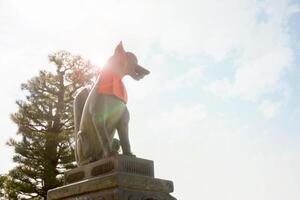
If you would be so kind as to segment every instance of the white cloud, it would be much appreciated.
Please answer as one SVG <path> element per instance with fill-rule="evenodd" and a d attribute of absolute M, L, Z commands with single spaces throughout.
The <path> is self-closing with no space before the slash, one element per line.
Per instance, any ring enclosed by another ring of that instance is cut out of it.
<path fill-rule="evenodd" d="M 292 5 L 288 7 L 288 12 L 291 14 L 299 13 L 300 11 L 300 5 Z"/>
<path fill-rule="evenodd" d="M 240 67 L 236 70 L 235 77 L 235 81 L 232 89 L 234 95 L 239 96 L 245 99 L 252 100 L 257 100 L 260 96 L 276 89 L 278 89 L 280 80 L 286 71 L 287 67 L 291 64 L 292 57 L 292 53 L 291 49 L 283 47 L 277 48 L 275 45 L 273 48 L 265 52 L 264 55 L 260 56 L 253 60 L 247 60 L 247 62 L 243 62 Z"/>
<path fill-rule="evenodd" d="M 290 9 L 295 10 L 293 5 L 291 5 L 286 1 L 266 1 L 256 7 L 254 15 L 250 16 L 252 18 L 250 26 L 246 23 L 244 28 L 245 33 L 241 36 L 236 38 L 238 52 L 234 79 L 231 81 L 218 80 L 207 87 L 214 94 L 218 93 L 219 96 L 242 97 L 240 98 L 255 101 L 265 94 L 273 91 L 277 89 L 280 83 L 281 78 L 286 72 L 293 60 L 293 51 L 290 45 L 288 28 L 287 27 L 287 22 L 291 14 Z M 256 18 L 259 13 L 263 13 L 265 15 L 265 19 Z"/>
<path fill-rule="evenodd" d="M 204 69 L 203 67 L 193 67 L 195 68 L 188 69 L 185 73 L 177 75 L 178 76 L 174 79 L 171 79 L 167 80 L 165 85 L 165 89 L 176 89 L 187 88 L 195 85 L 200 82 L 198 81 L 203 77 Z"/>
<path fill-rule="evenodd" d="M 258 127 L 242 123 L 236 119 L 230 119 L 225 116 L 209 112 L 204 105 L 200 104 L 174 108 L 147 120 L 147 118 L 139 121 L 140 123 L 135 122 L 131 125 L 132 129 L 131 133 L 140 133 L 136 135 L 132 135 L 135 152 L 142 157 L 147 157 L 155 160 L 155 164 L 156 176 L 173 180 L 175 185 L 175 191 L 174 195 L 179 199 L 208 199 L 213 200 L 217 199 L 232 200 L 237 200 L 241 199 L 250 200 L 254 199 L 259 200 L 271 199 L 274 200 L 280 200 L 286 198 L 290 200 L 296 200 L 300 197 L 299 184 L 297 181 L 300 177 L 299 168 L 300 166 L 299 149 L 287 148 L 292 146 L 284 140 L 285 133 L 279 136 Z M 273 142 L 277 140 L 280 142 Z M 145 148 L 148 146 L 152 148 Z"/>
<path fill-rule="evenodd" d="M 224 80 L 218 80 L 214 82 L 209 85 L 204 87 L 204 90 L 207 91 L 208 91 L 217 96 L 224 97 L 231 97 L 233 95 L 232 86 L 230 82 L 226 79 L 222 79 Z"/>
<path fill-rule="evenodd" d="M 278 114 L 280 110 L 281 104 L 277 102 L 273 102 L 268 100 L 265 100 L 261 103 L 260 108 L 260 109 L 266 119 L 270 119 L 274 118 Z"/>
<path fill-rule="evenodd" d="M 199 123 L 204 120 L 207 116 L 206 107 L 201 104 L 197 104 L 199 105 L 189 106 L 191 107 L 187 106 L 180 105 L 176 106 L 170 111 L 159 114 L 158 115 L 158 116 L 153 119 L 154 121 L 147 122 L 150 124 L 155 124 L 158 125 L 152 128 L 153 134 L 157 132 L 172 132 L 175 134 L 184 134 L 184 133 L 187 129 L 190 130 L 197 127 Z M 186 127 L 186 122 L 188 122 L 190 127 Z"/>

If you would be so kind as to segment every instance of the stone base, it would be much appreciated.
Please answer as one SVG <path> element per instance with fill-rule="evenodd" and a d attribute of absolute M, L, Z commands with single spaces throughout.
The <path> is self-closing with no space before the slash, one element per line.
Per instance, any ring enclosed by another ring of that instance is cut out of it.
<path fill-rule="evenodd" d="M 118 172 L 122 172 L 145 176 L 154 177 L 154 165 L 153 161 L 134 157 L 122 155 L 116 155 L 111 157 L 99 160 L 89 164 L 82 166 L 76 168 L 65 172 L 64 176 L 65 178 L 65 184 L 68 184 L 99 176 L 104 175 L 111 173 Z"/>
<path fill-rule="evenodd" d="M 154 178 L 153 161 L 119 155 L 113 157 L 95 162 L 69 171 L 65 173 L 66 185 L 58 188 L 53 189 L 48 191 L 47 199 L 50 200 L 177 200 L 168 193 L 173 193 L 173 182 L 171 181 Z M 93 176 L 93 172 L 97 171 L 97 176 Z M 79 179 L 80 181 L 75 181 Z"/>
<path fill-rule="evenodd" d="M 135 175 L 123 173 L 114 173 L 109 175 L 94 178 L 63 186 L 52 190 L 48 190 L 48 200 L 176 200 L 169 193 L 173 192 L 173 183 L 170 181 L 153 178 L 139 175 Z"/>
<path fill-rule="evenodd" d="M 170 195 L 156 192 L 140 191 L 129 190 L 115 189 L 109 189 L 111 190 L 107 190 L 84 195 L 82 195 L 74 197 L 66 198 L 66 200 L 177 200 L 171 196 Z"/>

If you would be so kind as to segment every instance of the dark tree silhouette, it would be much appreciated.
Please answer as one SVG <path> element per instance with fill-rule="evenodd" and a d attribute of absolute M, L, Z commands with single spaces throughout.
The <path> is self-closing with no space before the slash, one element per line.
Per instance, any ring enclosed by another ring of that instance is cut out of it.
<path fill-rule="evenodd" d="M 75 167 L 73 148 L 72 150 L 74 125 L 73 118 L 73 99 L 77 90 L 83 86 L 91 83 L 96 74 L 94 69 L 90 63 L 79 56 L 75 56 L 65 51 L 60 51 L 49 56 L 50 62 L 54 63 L 55 69 L 53 72 L 47 71 L 40 71 L 39 75 L 33 78 L 20 87 L 26 92 L 26 100 L 17 100 L 18 111 L 11 115 L 13 122 L 17 124 L 19 139 L 10 139 L 8 144 L 14 148 L 15 154 L 12 160 L 17 164 L 15 168 L 11 170 L 5 178 L 4 185 L 5 195 L 10 199 L 46 199 L 47 191 L 52 188 L 62 185 L 62 175 L 65 170 Z"/>

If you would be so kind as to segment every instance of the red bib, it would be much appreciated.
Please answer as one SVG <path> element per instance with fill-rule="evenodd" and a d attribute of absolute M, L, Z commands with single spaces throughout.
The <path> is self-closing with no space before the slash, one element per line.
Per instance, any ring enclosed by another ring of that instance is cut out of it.
<path fill-rule="evenodd" d="M 121 77 L 117 74 L 111 71 L 107 70 L 103 70 L 101 73 L 99 84 L 98 92 L 101 94 L 104 94 L 111 95 L 115 96 L 126 103 L 128 99 L 126 89 L 124 84 L 122 81 L 122 77 Z"/>

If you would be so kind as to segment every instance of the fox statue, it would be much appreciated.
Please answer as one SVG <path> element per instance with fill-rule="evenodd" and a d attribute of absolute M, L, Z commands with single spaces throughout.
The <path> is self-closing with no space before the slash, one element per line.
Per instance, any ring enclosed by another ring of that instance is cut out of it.
<path fill-rule="evenodd" d="M 134 156 L 131 150 L 128 133 L 129 113 L 126 105 L 127 101 L 127 92 L 122 80 L 124 76 L 128 75 L 134 79 L 139 80 L 150 73 L 148 70 L 138 64 L 137 57 L 133 53 L 125 51 L 121 41 L 115 49 L 114 53 L 109 59 L 99 74 L 95 83 L 90 89 L 86 87 L 79 91 L 74 100 L 74 115 L 75 131 L 74 135 L 75 139 L 75 157 L 78 165 L 81 166 L 97 160 L 117 154 L 118 145 L 122 147 L 122 151 L 124 155 Z M 115 142 L 114 135 L 117 130 L 120 141 L 119 143 Z"/>

